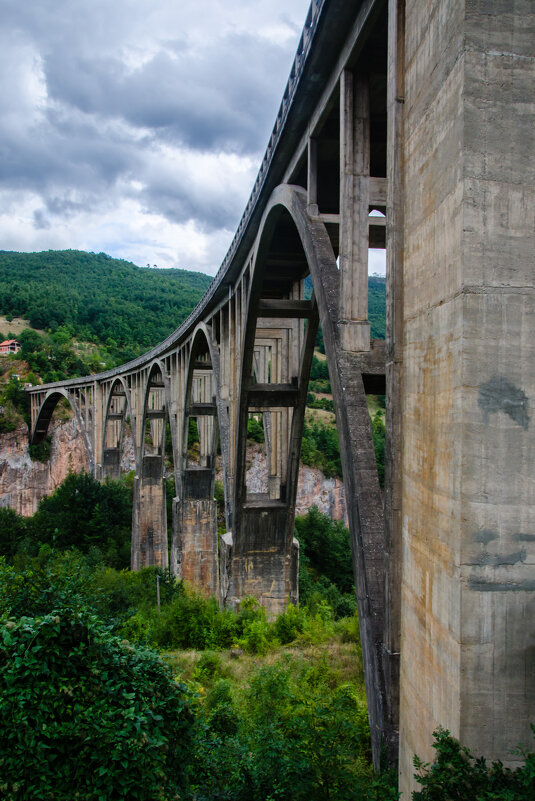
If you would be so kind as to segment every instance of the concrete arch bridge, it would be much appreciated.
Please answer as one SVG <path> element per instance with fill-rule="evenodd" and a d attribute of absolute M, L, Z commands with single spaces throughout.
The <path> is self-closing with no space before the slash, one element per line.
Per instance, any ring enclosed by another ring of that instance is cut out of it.
<path fill-rule="evenodd" d="M 529 741 L 529 721 L 535 721 L 535 636 L 529 622 L 535 610 L 535 528 L 534 439 L 530 403 L 535 394 L 534 299 L 535 107 L 533 101 L 535 11 L 529 3 L 489 1 L 313 0 L 281 105 L 253 190 L 228 253 L 207 294 L 187 320 L 161 344 L 128 364 L 98 375 L 31 388 L 32 443 L 44 438 L 56 404 L 65 397 L 73 407 L 95 477 L 117 476 L 125 427 L 131 426 L 136 456 L 131 566 L 160 565 L 187 577 L 232 606 L 251 593 L 273 612 L 297 598 L 298 549 L 293 537 L 296 485 L 308 379 L 317 325 L 322 327 L 334 398 L 347 498 L 375 764 L 383 742 L 393 758 L 400 729 L 400 783 L 406 798 L 413 785 L 412 754 L 429 759 L 433 728 L 444 725 L 476 751 L 502 760 L 519 741 Z M 367 285 L 369 248 L 387 248 L 387 343 L 370 342 Z M 247 421 L 252 414 L 264 420 L 269 478 L 262 493 L 250 493 L 245 480 Z M 386 487 L 383 499 L 379 488 L 365 392 L 385 392 L 387 397 Z M 165 439 L 169 422 L 175 474 L 172 543 L 167 542 L 164 479 Z M 218 441 L 224 482 L 226 530 L 218 553 L 214 480 Z M 195 419 L 199 452 L 193 459 L 187 443 Z M 312 277 L 313 297 L 305 296 L 304 280 Z"/>

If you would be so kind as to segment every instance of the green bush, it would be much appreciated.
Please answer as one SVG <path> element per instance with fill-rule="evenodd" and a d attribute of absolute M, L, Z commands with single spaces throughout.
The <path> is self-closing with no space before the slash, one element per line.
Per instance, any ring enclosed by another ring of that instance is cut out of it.
<path fill-rule="evenodd" d="M 9 507 L 0 507 L 0 555 L 12 559 L 21 543 L 25 537 L 27 532 L 26 525 L 26 520 Z"/>
<path fill-rule="evenodd" d="M 4 621 L 0 634 L 0 734 L 2 766 L 0 790 L 5 801 L 41 800 L 69 801 L 76 797 L 97 801 L 101 799 L 137 799 L 141 801 L 176 799 L 186 783 L 186 768 L 191 759 L 191 734 L 193 720 L 185 687 L 172 679 L 169 670 L 153 652 L 132 646 L 111 636 L 108 630 L 90 613 L 64 609 L 41 618 L 23 618 Z"/>
<path fill-rule="evenodd" d="M 28 449 L 30 457 L 32 460 L 44 463 L 49 461 L 51 453 L 51 445 L 52 441 L 50 435 L 37 444 L 30 444 Z"/>
<path fill-rule="evenodd" d="M 277 617 L 274 623 L 274 633 L 278 641 L 283 644 L 289 643 L 295 640 L 304 630 L 306 619 L 306 613 L 303 609 L 290 604 L 286 610 Z"/>
<path fill-rule="evenodd" d="M 37 557 L 29 558 L 16 557 L 14 567 L 7 564 L 4 557 L 0 558 L 0 617 L 4 616 L 19 617 L 24 615 L 35 616 L 42 616 L 65 606 L 76 609 L 83 609 L 89 606 L 93 607 L 94 598 L 91 580 L 91 571 L 82 555 L 74 552 L 54 553 L 50 547 L 45 545 L 41 549 Z"/>
<path fill-rule="evenodd" d="M 263 424 L 262 420 L 257 418 L 256 416 L 252 416 L 248 418 L 247 429 L 247 439 L 254 442 L 259 443 L 263 443 L 265 439 Z"/>
<path fill-rule="evenodd" d="M 378 410 L 375 414 L 372 420 L 372 433 L 375 453 L 378 473 L 379 483 L 381 487 L 384 487 L 385 457 L 385 424 L 384 413 L 382 410 Z"/>
<path fill-rule="evenodd" d="M 494 762 L 489 767 L 483 757 L 475 758 L 467 747 L 462 746 L 447 730 L 439 729 L 434 732 L 435 740 L 433 747 L 437 753 L 436 759 L 432 764 L 424 763 L 415 755 L 414 765 L 417 770 L 415 777 L 423 789 L 412 793 L 412 801 L 465 801 L 472 799 L 479 801 L 532 801 L 535 797 L 535 753 L 522 752 L 524 757 L 524 765 L 514 770 L 504 767 L 501 762 Z M 531 727 L 535 735 L 535 727 Z"/>
<path fill-rule="evenodd" d="M 300 559 L 309 575 L 309 580 L 301 581 L 301 599 L 306 602 L 311 593 L 318 589 L 318 582 L 321 582 L 321 588 L 323 592 L 331 584 L 335 585 L 341 595 L 347 594 L 354 598 L 354 583 L 350 536 L 349 531 L 341 521 L 335 521 L 319 512 L 318 507 L 312 507 L 307 515 L 296 517 L 295 522 L 296 535 L 300 544 Z"/>
<path fill-rule="evenodd" d="M 303 435 L 301 449 L 301 459 L 303 464 L 319 468 L 328 477 L 338 476 L 342 478 L 342 471 L 337 429 L 335 425 L 328 425 L 319 420 L 314 420 L 310 422 L 305 421 L 303 428 Z"/>

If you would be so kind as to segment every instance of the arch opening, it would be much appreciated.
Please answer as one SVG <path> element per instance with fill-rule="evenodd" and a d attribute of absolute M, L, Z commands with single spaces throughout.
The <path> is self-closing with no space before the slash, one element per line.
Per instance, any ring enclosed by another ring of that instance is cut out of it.
<path fill-rule="evenodd" d="M 131 408 L 129 390 L 122 378 L 117 378 L 111 386 L 106 403 L 102 445 L 102 473 L 104 477 L 119 479 L 122 474 L 133 468 L 135 461 L 135 446 L 134 433 L 131 423 Z"/>
<path fill-rule="evenodd" d="M 167 569 L 169 564 L 167 521 L 167 500 L 165 470 L 165 440 L 169 392 L 168 379 L 162 364 L 156 360 L 152 365 L 148 373 L 144 396 L 136 472 L 134 481 L 132 539 L 132 569 L 148 566 L 154 566 Z"/>
<path fill-rule="evenodd" d="M 81 436 L 84 446 L 83 450 L 78 455 L 82 460 L 81 469 L 87 469 L 93 476 L 95 472 L 95 462 L 92 438 L 93 434 L 93 387 L 82 387 L 69 392 L 60 388 L 48 392 L 40 406 L 30 438 L 30 445 L 37 445 L 46 439 L 54 416 L 58 417 L 62 409 L 66 412 L 65 420 L 72 413 L 76 429 Z"/>

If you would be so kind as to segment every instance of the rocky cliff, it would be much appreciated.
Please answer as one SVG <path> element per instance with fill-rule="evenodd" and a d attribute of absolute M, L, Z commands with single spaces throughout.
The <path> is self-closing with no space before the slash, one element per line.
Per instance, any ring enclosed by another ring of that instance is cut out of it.
<path fill-rule="evenodd" d="M 319 511 L 335 520 L 343 520 L 347 526 L 347 516 L 344 485 L 339 478 L 326 478 L 319 469 L 300 465 L 296 503 L 296 515 L 305 515 L 312 506 L 316 506 Z M 246 479 L 248 490 L 255 493 L 267 493 L 268 475 L 265 453 L 261 447 L 249 446 L 247 454 L 247 472 Z"/>
<path fill-rule="evenodd" d="M 56 423 L 51 427 L 52 441 L 50 460 L 43 463 L 31 459 L 28 450 L 28 431 L 24 424 L 12 432 L 1 435 L 0 440 L 0 506 L 9 506 L 22 515 L 29 516 L 34 514 L 41 498 L 50 493 L 64 480 L 69 471 L 79 472 L 88 469 L 88 460 L 82 437 L 78 432 L 73 419 Z"/>

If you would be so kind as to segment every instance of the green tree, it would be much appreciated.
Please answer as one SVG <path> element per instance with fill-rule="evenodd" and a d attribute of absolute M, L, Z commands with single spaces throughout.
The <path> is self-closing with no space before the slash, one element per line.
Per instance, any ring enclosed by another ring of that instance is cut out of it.
<path fill-rule="evenodd" d="M 86 473 L 68 475 L 64 482 L 50 495 L 42 499 L 36 513 L 29 524 L 29 531 L 36 541 L 45 542 L 63 549 L 75 547 L 85 553 L 91 548 L 98 548 L 108 564 L 118 568 L 129 565 L 130 553 L 132 503 L 130 490 L 123 482 L 107 480 L 102 484 Z"/>
<path fill-rule="evenodd" d="M 414 765 L 417 770 L 415 777 L 423 789 L 412 793 L 412 801 L 467 801 L 471 799 L 479 801 L 532 801 L 535 797 L 535 753 L 522 752 L 524 757 L 524 765 L 514 770 L 504 767 L 500 761 L 494 762 L 489 766 L 483 757 L 475 758 L 468 748 L 461 745 L 447 730 L 440 729 L 434 732 L 435 740 L 433 747 L 437 754 L 435 760 L 432 764 L 422 762 L 418 757 L 414 757 Z M 531 727 L 535 735 L 535 727 Z"/>
<path fill-rule="evenodd" d="M 143 801 L 176 799 L 185 788 L 187 767 L 191 759 L 193 719 L 185 686 L 174 681 L 169 670 L 155 653 L 116 639 L 91 613 L 63 607 L 44 617 L 2 621 L 0 628 L 0 751 L 2 762 L 0 789 L 4 801 L 44 800 L 69 801 L 76 797 L 97 801 L 101 799 L 128 799 Z"/>
<path fill-rule="evenodd" d="M 10 508 L 6 507 L 0 507 L 0 556 L 4 556 L 11 560 L 15 554 L 20 544 L 23 540 L 27 532 L 25 519 Z"/>

